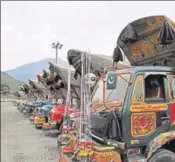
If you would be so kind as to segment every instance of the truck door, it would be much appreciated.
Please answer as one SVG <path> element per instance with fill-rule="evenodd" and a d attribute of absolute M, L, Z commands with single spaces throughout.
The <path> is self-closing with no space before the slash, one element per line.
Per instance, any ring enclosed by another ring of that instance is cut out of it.
<path fill-rule="evenodd" d="M 135 77 L 135 82 L 132 88 L 132 99 L 129 112 L 130 122 L 129 127 L 131 131 L 130 130 L 129 140 L 131 145 L 132 145 L 132 141 L 138 141 L 138 144 L 147 145 L 150 140 L 154 138 L 161 133 L 165 132 L 169 130 L 169 122 L 170 118 L 169 107 L 168 87 L 168 82 L 167 78 L 166 73 L 153 72 L 149 72 L 149 73 L 140 74 Z"/>

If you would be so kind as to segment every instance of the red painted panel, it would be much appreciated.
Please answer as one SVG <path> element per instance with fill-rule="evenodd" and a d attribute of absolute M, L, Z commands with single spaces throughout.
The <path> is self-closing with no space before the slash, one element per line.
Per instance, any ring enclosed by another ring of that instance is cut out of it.
<path fill-rule="evenodd" d="M 171 104 L 171 124 L 174 125 L 175 125 L 175 104 Z"/>

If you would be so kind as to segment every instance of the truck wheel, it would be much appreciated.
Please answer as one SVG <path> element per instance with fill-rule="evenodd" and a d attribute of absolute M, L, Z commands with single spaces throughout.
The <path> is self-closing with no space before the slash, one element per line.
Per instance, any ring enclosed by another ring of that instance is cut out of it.
<path fill-rule="evenodd" d="M 172 152 L 168 150 L 164 149 L 158 149 L 158 152 L 157 150 L 153 156 L 152 156 L 148 162 L 175 162 L 175 154 Z"/>

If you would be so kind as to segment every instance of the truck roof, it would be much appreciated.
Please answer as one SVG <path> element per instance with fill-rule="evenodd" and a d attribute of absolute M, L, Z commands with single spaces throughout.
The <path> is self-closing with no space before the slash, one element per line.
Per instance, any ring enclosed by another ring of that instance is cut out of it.
<path fill-rule="evenodd" d="M 119 70 L 116 71 L 119 73 L 135 73 L 143 71 L 146 72 L 152 71 L 156 72 L 154 71 L 161 72 L 171 72 L 175 73 L 175 67 L 160 66 L 134 66 L 126 68 Z"/>

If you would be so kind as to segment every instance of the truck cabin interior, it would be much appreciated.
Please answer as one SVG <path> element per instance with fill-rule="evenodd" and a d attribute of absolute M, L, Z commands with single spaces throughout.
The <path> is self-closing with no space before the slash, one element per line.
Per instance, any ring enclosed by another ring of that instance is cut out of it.
<path fill-rule="evenodd" d="M 157 101 L 165 101 L 165 86 L 164 82 L 166 77 L 165 75 L 148 75 L 145 79 L 145 96 L 146 100 L 157 99 Z"/>

